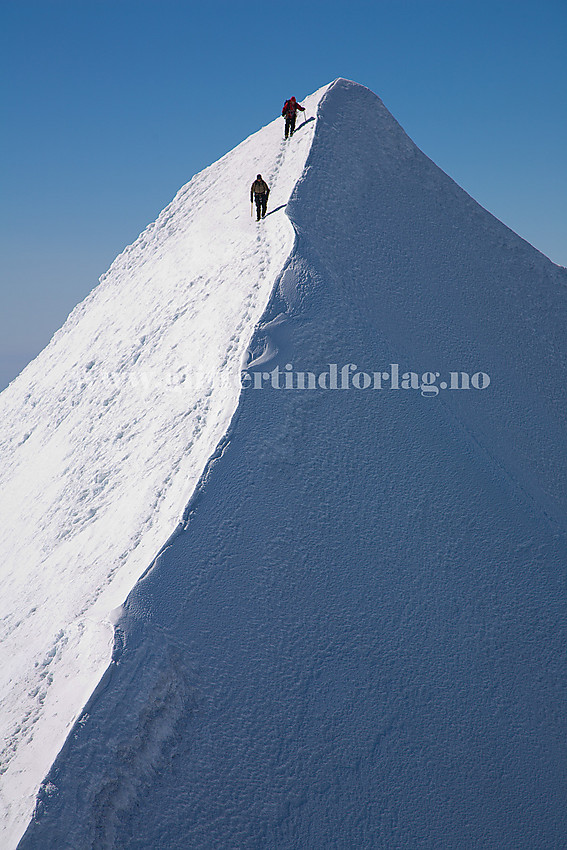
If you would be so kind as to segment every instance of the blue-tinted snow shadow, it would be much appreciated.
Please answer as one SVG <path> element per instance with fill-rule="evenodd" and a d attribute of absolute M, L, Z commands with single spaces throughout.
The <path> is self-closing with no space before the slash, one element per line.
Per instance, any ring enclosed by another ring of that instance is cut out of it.
<path fill-rule="evenodd" d="M 301 129 L 315 120 L 315 119 L 314 115 L 299 124 L 295 129 L 294 131 L 294 135 L 298 133 Z"/>
<path fill-rule="evenodd" d="M 287 204 L 283 204 L 267 213 L 266 214 L 265 218 L 283 209 L 287 206 Z"/>
<path fill-rule="evenodd" d="M 313 116 L 303 121 L 297 125 L 292 135 L 296 135 L 301 129 L 315 120 L 315 116 Z M 290 141 L 291 139 L 293 137 L 290 137 Z"/>

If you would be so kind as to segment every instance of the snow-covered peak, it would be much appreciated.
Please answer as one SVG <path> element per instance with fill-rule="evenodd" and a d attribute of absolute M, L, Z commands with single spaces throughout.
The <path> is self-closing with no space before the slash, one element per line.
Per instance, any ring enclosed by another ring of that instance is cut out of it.
<path fill-rule="evenodd" d="M 40 791 L 37 816 L 22 841 L 22 850 L 63 846 L 227 847 L 364 846 L 552 846 L 564 832 L 564 701 L 557 685 L 563 661 L 565 529 L 565 274 L 478 205 L 415 146 L 373 92 L 340 78 L 307 101 L 309 119 L 286 146 L 278 119 L 193 180 L 117 263 L 36 363 L 0 399 L 11 423 L 5 445 L 7 478 L 2 513 L 18 517 L 3 543 L 14 566 L 8 580 L 4 713 L 12 733 L 3 793 L 12 837 L 25 825 L 34 790 L 108 661 L 113 625 L 117 626 L 116 662 L 77 723 Z M 297 374 L 360 370 L 346 391 L 272 389 L 270 377 L 292 365 Z M 259 171 L 272 187 L 271 214 L 259 228 L 249 217 L 248 186 Z M 269 376 L 267 391 L 241 393 L 235 380 L 248 348 L 248 370 Z M 453 389 L 451 375 L 490 375 L 480 388 Z M 206 466 L 184 522 L 170 537 Z"/>

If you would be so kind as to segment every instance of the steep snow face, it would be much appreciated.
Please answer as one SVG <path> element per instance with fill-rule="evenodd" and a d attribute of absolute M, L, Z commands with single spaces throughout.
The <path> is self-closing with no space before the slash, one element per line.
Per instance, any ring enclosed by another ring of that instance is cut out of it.
<path fill-rule="evenodd" d="M 354 84 L 338 80 L 323 98 L 307 166 L 287 208 L 299 236 L 274 298 L 252 343 L 262 370 L 294 371 L 331 372 L 329 364 L 348 364 L 383 377 L 384 389 L 285 389 L 244 390 L 230 440 L 198 491 L 184 530 L 130 595 L 117 629 L 117 650 L 108 680 L 74 730 L 42 790 L 37 816 L 22 841 L 21 850 L 49 847 L 184 848 L 389 848 L 548 848 L 561 846 L 566 832 L 565 623 L 565 427 L 567 384 L 565 353 L 566 274 L 477 205 L 414 146 L 374 94 Z M 404 371 L 431 372 L 439 388 L 451 371 L 489 374 L 487 389 L 439 390 L 437 395 L 401 385 Z M 400 388 L 392 389 L 393 365 L 400 364 Z"/>
<path fill-rule="evenodd" d="M 294 139 L 285 145 L 281 118 L 256 133 L 212 166 L 194 177 L 136 242 L 124 251 L 88 298 L 78 306 L 45 350 L 0 397 L 0 510 L 1 594 L 0 675 L 2 751 L 0 757 L 3 847 L 13 846 L 31 814 L 35 793 L 75 719 L 110 660 L 113 630 L 108 614 L 120 604 L 177 525 L 204 466 L 228 426 L 238 401 L 241 361 L 295 237 L 283 209 L 303 168 L 311 143 L 320 91 L 306 100 L 308 123 L 300 117 Z M 259 171 L 271 187 L 269 216 L 259 225 L 250 217 L 249 187 Z"/>

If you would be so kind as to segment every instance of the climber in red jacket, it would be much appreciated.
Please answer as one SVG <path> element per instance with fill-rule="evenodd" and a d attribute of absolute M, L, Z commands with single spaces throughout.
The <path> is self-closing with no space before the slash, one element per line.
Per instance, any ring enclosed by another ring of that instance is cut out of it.
<path fill-rule="evenodd" d="M 285 139 L 292 136 L 295 129 L 296 118 L 297 110 L 305 112 L 305 109 L 296 101 L 295 97 L 290 97 L 284 104 L 282 111 L 282 115 L 285 119 Z"/>

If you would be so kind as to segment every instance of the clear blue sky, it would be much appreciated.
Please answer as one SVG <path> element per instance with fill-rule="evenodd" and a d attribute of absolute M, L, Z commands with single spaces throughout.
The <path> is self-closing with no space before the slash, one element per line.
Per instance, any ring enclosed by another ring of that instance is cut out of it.
<path fill-rule="evenodd" d="M 153 219 L 187 180 L 279 114 L 283 100 L 293 93 L 300 98 L 340 75 L 374 89 L 419 147 L 492 213 L 558 263 L 567 266 L 567 108 L 567 6 L 563 0 L 534 2 L 485 2 L 481 0 L 375 0 L 371 2 L 193 2 L 175 0 L 0 0 L 0 57 L 3 85 L 1 145 L 0 389 L 45 345 L 73 307 L 90 291 L 118 253 Z"/>

